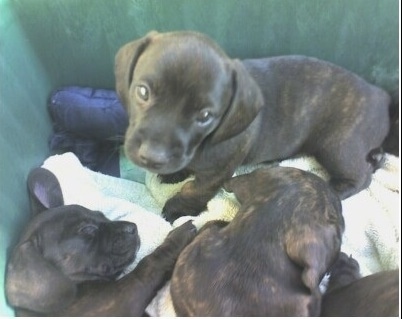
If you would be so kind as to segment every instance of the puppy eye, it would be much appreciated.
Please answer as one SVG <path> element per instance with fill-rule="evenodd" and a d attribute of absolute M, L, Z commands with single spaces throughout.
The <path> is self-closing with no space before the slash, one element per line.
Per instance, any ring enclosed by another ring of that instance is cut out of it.
<path fill-rule="evenodd" d="M 209 124 L 212 120 L 213 119 L 213 115 L 210 111 L 206 110 L 203 110 L 199 112 L 196 119 L 197 123 L 201 125 L 205 125 Z"/>
<path fill-rule="evenodd" d="M 81 227 L 80 227 L 78 231 L 79 234 L 93 237 L 94 236 L 95 236 L 98 230 L 98 227 L 94 225 L 85 225 Z"/>
<path fill-rule="evenodd" d="M 149 90 L 146 86 L 142 85 L 138 85 L 136 88 L 136 94 L 138 98 L 145 102 L 149 100 Z"/>

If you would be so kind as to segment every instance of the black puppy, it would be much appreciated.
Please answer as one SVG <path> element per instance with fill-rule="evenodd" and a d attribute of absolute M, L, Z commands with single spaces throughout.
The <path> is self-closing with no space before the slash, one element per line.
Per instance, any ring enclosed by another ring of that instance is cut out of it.
<path fill-rule="evenodd" d="M 39 168 L 31 172 L 28 183 L 32 198 L 31 204 L 35 214 L 23 233 L 9 260 L 6 277 L 6 293 L 8 302 L 17 309 L 17 315 L 86 316 L 140 316 L 144 314 L 145 309 L 157 292 L 170 277 L 177 257 L 186 244 L 190 242 L 195 235 L 195 228 L 191 223 L 187 223 L 171 232 L 163 243 L 154 252 L 142 259 L 136 268 L 122 279 L 115 281 L 116 277 L 133 261 L 140 246 L 140 241 L 135 224 L 122 221 L 110 221 L 102 213 L 91 211 L 81 206 L 75 205 L 63 206 L 63 197 L 56 177 L 47 169 Z"/>
<path fill-rule="evenodd" d="M 322 316 L 347 317 L 363 317 L 374 316 L 378 317 L 391 316 L 399 317 L 399 270 L 385 271 L 379 272 L 362 278 L 360 274 L 358 262 L 342 252 L 335 264 L 331 267 L 329 284 L 326 292 L 323 297 L 322 304 Z"/>
<path fill-rule="evenodd" d="M 176 313 L 180 316 L 306 316 L 320 314 L 321 297 L 318 286 L 322 278 L 339 253 L 344 225 L 340 200 L 324 181 L 311 173 L 292 168 L 277 167 L 269 169 L 259 169 L 250 174 L 237 177 L 225 183 L 225 189 L 234 192 L 242 206 L 232 221 L 226 226 L 222 226 L 222 222 L 206 224 L 197 237 L 183 251 L 178 258 L 171 280 L 171 294 Z"/>
<path fill-rule="evenodd" d="M 169 200 L 164 206 L 163 213 L 166 219 L 171 221 L 183 215 L 196 215 L 205 208 L 208 202 L 239 165 L 284 159 L 303 152 L 315 156 L 331 175 L 330 184 L 342 199 L 355 194 L 369 185 L 372 173 L 377 164 L 372 151 L 380 147 L 389 129 L 388 107 L 390 103 L 390 96 L 381 89 L 369 84 L 353 73 L 327 62 L 303 56 L 285 56 L 241 61 L 231 59 L 207 36 L 194 32 L 181 32 L 161 33 L 151 32 L 142 38 L 124 45 L 117 53 L 115 66 L 116 88 L 122 103 L 128 111 L 129 123 L 125 138 L 125 151 L 128 157 L 137 164 L 162 175 L 165 182 L 175 182 L 193 173 L 196 180 L 186 183 L 179 193 Z"/>

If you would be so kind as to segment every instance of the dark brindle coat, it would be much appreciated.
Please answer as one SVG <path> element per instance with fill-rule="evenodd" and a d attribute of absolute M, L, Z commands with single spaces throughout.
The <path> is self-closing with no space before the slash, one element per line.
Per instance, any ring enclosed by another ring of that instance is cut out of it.
<path fill-rule="evenodd" d="M 372 151 L 381 145 L 389 129 L 388 107 L 390 103 L 390 97 L 385 91 L 368 83 L 353 73 L 327 62 L 303 56 L 285 56 L 241 61 L 230 59 L 209 37 L 193 32 L 181 32 L 161 33 L 152 32 L 142 38 L 124 45 L 117 54 L 115 68 L 117 92 L 129 115 L 129 126 L 126 133 L 125 150 L 128 157 L 137 164 L 162 175 L 164 181 L 176 181 L 191 173 L 195 174 L 195 180 L 186 184 L 179 193 L 166 203 L 163 212 L 167 220 L 171 221 L 182 215 L 196 215 L 205 208 L 208 201 L 240 165 L 285 159 L 302 152 L 315 156 L 331 175 L 330 185 L 343 199 L 368 187 L 376 163 Z"/>
<path fill-rule="evenodd" d="M 120 280 L 115 281 L 116 277 L 133 261 L 140 246 L 136 225 L 129 222 L 108 220 L 102 213 L 91 211 L 79 205 L 63 205 L 63 196 L 56 177 L 50 171 L 40 168 L 32 171 L 28 183 L 31 191 L 32 207 L 35 216 L 30 220 L 12 254 L 8 263 L 5 287 L 8 303 L 17 309 L 17 315 L 28 316 L 141 316 L 152 299 L 170 277 L 177 257 L 183 248 L 195 235 L 195 227 L 189 222 L 171 232 L 166 239 L 154 252 L 142 259 L 134 270 Z"/>
<path fill-rule="evenodd" d="M 212 222 L 204 227 L 193 241 L 183 251 L 178 258 L 171 281 L 171 293 L 174 306 L 178 315 L 185 316 L 305 316 L 320 314 L 321 297 L 318 286 L 322 278 L 339 253 L 344 225 L 340 201 L 323 180 L 312 174 L 292 168 L 277 167 L 269 169 L 260 169 L 250 174 L 234 178 L 225 184 L 226 190 L 233 191 L 241 204 L 240 210 L 229 224 L 222 227 L 222 222 Z"/>

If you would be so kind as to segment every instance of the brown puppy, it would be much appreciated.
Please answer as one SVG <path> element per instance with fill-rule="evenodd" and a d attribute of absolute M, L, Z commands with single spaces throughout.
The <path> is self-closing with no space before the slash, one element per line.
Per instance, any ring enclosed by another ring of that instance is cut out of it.
<path fill-rule="evenodd" d="M 363 317 L 374 316 L 378 317 L 391 316 L 399 317 L 399 270 L 385 271 L 379 272 L 362 278 L 359 271 L 359 266 L 357 261 L 343 253 L 341 253 L 336 263 L 331 267 L 329 284 L 327 292 L 323 295 L 321 316 L 348 317 Z"/>
<path fill-rule="evenodd" d="M 171 293 L 174 306 L 178 316 L 302 316 L 319 315 L 321 299 L 318 286 L 322 278 L 339 253 L 344 225 L 340 201 L 334 192 L 318 176 L 293 168 L 276 167 L 268 169 L 259 169 L 250 174 L 236 177 L 225 184 L 226 190 L 233 191 L 242 205 L 238 213 L 228 225 L 223 227 L 221 222 L 207 224 L 179 256 L 171 280 Z"/>
<path fill-rule="evenodd" d="M 257 163 L 288 158 L 302 152 L 315 156 L 331 175 L 330 184 L 342 199 L 351 196 L 369 185 L 377 159 L 373 159 L 372 150 L 380 147 L 389 129 L 388 107 L 390 103 L 390 96 L 381 89 L 369 84 L 355 74 L 327 62 L 303 56 L 287 56 L 241 61 L 231 59 L 207 36 L 194 32 L 181 32 L 161 33 L 151 32 L 142 38 L 124 45 L 117 53 L 115 66 L 116 88 L 122 103 L 128 111 L 129 123 L 125 139 L 125 152 L 133 162 L 159 174 L 166 175 L 162 181 L 177 181 L 192 173 L 196 179 L 186 184 L 179 193 L 166 203 L 163 212 L 166 219 L 171 221 L 183 215 L 196 215 L 205 208 L 208 201 L 240 165 Z"/>
<path fill-rule="evenodd" d="M 61 189 L 55 176 L 50 171 L 40 168 L 30 172 L 29 187 L 32 192 L 32 207 L 40 211 L 34 211 L 36 216 L 29 222 L 9 260 L 6 277 L 6 292 L 8 303 L 17 309 L 17 315 L 50 316 L 139 316 L 144 314 L 145 309 L 157 292 L 170 277 L 177 257 L 186 244 L 190 242 L 195 235 L 195 227 L 189 222 L 170 233 L 164 242 L 154 252 L 142 259 L 135 269 L 120 280 L 115 281 L 116 277 L 133 261 L 140 246 L 140 241 L 135 224 L 122 221 L 110 221 L 102 213 L 91 211 L 79 205 L 63 205 Z"/>

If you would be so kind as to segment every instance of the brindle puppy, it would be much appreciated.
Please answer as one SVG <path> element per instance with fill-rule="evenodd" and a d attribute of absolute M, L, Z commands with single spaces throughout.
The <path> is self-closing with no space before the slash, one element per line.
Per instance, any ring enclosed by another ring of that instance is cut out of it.
<path fill-rule="evenodd" d="M 320 178 L 310 173 L 292 168 L 277 167 L 268 169 L 259 169 L 248 175 L 236 177 L 225 184 L 226 189 L 234 192 L 241 204 L 240 210 L 231 222 L 223 228 L 221 222 L 207 224 L 192 242 L 181 253 L 176 264 L 171 281 L 171 292 L 175 310 L 179 316 L 316 316 L 320 314 L 321 297 L 318 286 L 323 276 L 339 254 L 344 224 L 339 197 Z"/>
<path fill-rule="evenodd" d="M 352 195 L 367 187 L 370 183 L 372 173 L 380 159 L 373 150 L 380 147 L 389 129 L 389 111 L 390 97 L 385 91 L 368 83 L 353 73 L 327 62 L 305 56 L 284 56 L 240 61 L 229 58 L 218 45 L 206 36 L 198 33 L 185 31 L 181 32 L 160 33 L 152 32 L 142 38 L 124 45 L 117 53 L 115 66 L 116 88 L 122 103 L 128 111 L 129 123 L 125 138 L 125 152 L 133 162 L 151 171 L 164 175 L 163 181 L 172 182 L 182 179 L 192 172 L 196 179 L 184 185 L 181 191 L 165 204 L 163 214 L 167 220 L 172 221 L 183 215 L 196 215 L 205 208 L 206 204 L 233 173 L 238 166 L 288 158 L 302 152 L 315 156 L 331 175 L 330 185 L 342 199 Z"/>
<path fill-rule="evenodd" d="M 140 246 L 136 224 L 122 221 L 110 221 L 102 213 L 89 210 L 79 205 L 64 205 L 60 186 L 55 176 L 50 171 L 40 168 L 32 171 L 29 178 L 29 186 L 35 216 L 30 220 L 9 260 L 6 277 L 6 293 L 9 304 L 17 309 L 17 315 L 28 316 L 140 316 L 144 314 L 145 309 L 157 292 L 170 277 L 177 257 L 185 245 L 189 243 L 195 235 L 195 227 L 188 222 L 170 233 L 164 242 L 154 252 L 142 259 L 134 270 L 116 282 L 116 277 L 133 261 Z"/>

